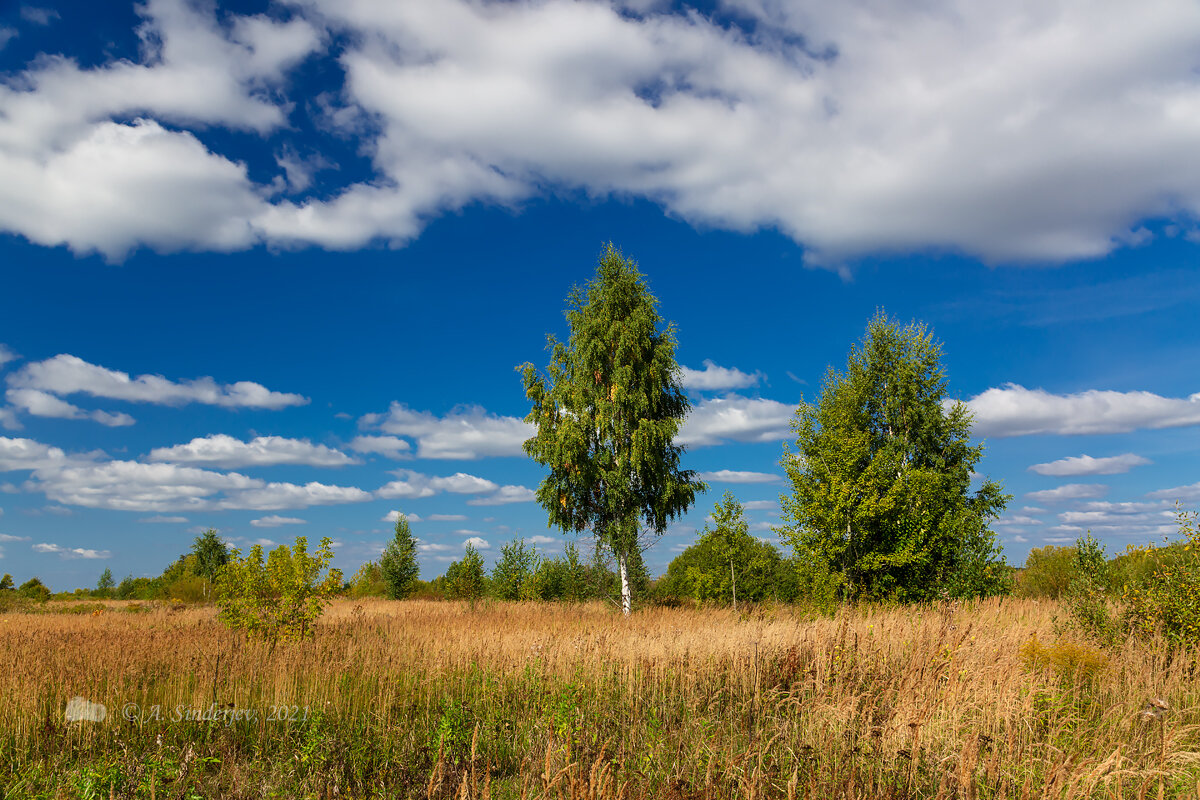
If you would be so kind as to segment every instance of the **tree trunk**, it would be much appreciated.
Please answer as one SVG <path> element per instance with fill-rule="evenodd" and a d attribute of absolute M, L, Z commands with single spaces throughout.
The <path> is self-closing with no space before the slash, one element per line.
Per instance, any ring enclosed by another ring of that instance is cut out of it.
<path fill-rule="evenodd" d="M 617 554 L 621 586 L 621 597 L 623 614 L 627 617 L 631 615 L 631 594 L 628 576 L 628 558 L 626 554 L 622 552 Z"/>
<path fill-rule="evenodd" d="M 736 613 L 737 608 L 736 595 L 736 579 L 735 577 L 733 561 L 730 561 L 731 581 L 732 599 L 733 605 L 733 609 Z"/>

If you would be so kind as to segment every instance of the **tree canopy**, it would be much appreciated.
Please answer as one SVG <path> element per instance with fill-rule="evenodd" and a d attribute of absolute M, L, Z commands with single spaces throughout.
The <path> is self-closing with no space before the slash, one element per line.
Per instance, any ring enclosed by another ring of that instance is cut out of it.
<path fill-rule="evenodd" d="M 536 425 L 536 434 L 524 443 L 525 453 L 550 471 L 537 490 L 537 499 L 548 512 L 548 525 L 576 532 L 589 530 L 616 555 L 622 582 L 622 605 L 627 614 L 631 606 L 627 567 L 643 529 L 656 537 L 694 502 L 695 493 L 705 488 L 692 471 L 679 468 L 682 447 L 673 441 L 690 406 L 680 382 L 674 326 L 665 326 L 638 266 L 609 243 L 601 255 L 595 276 L 585 287 L 577 287 L 570 293 L 566 315 L 571 335 L 565 344 L 548 336 L 551 361 L 543 375 L 531 364 L 522 365 L 524 388 L 533 406 L 525 421 Z"/>
<path fill-rule="evenodd" d="M 894 598 L 904 600 L 987 594 L 1000 590 L 1008 576 L 988 522 L 1002 511 L 1008 499 L 997 482 L 986 480 L 972 493 L 972 475 L 984 449 L 970 442 L 970 415 L 964 403 L 944 401 L 947 383 L 941 348 L 924 325 L 915 323 L 903 327 L 880 312 L 870 321 L 863 339 L 851 350 L 844 374 L 829 369 L 817 404 L 801 403 L 791 425 L 797 437 L 795 453 L 785 447 L 783 464 L 793 491 L 781 498 L 784 524 L 778 532 L 791 544 L 811 584 L 844 599 Z"/>
<path fill-rule="evenodd" d="M 686 598 L 717 603 L 755 602 L 769 599 L 787 601 L 795 599 L 796 591 L 795 571 L 791 564 L 783 560 L 775 547 L 750 535 L 741 504 L 729 492 L 714 507 L 712 528 L 706 526 L 696 543 L 686 549 L 669 564 L 667 572 L 656 587 L 656 593 L 664 597 Z"/>
<path fill-rule="evenodd" d="M 409 596 L 415 588 L 419 575 L 419 566 L 417 562 L 417 547 L 407 517 L 401 513 L 396 520 L 393 539 L 387 545 L 381 557 L 379 564 L 381 575 L 386 583 L 388 596 L 392 599 L 401 599 Z"/>

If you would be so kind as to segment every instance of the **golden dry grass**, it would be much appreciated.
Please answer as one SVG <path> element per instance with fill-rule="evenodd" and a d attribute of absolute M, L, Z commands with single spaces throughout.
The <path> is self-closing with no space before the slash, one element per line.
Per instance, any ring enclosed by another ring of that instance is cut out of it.
<path fill-rule="evenodd" d="M 601 605 L 343 601 L 328 609 L 313 640 L 270 650 L 221 628 L 212 608 L 159 609 L 133 614 L 112 603 L 100 614 L 9 614 L 0 616 L 0 785 L 10 797 L 163 796 L 186 796 L 276 796 L 777 797 L 1192 797 L 1200 790 L 1200 682 L 1195 654 L 1136 642 L 1102 655 L 1070 641 L 1032 651 L 1029 642 L 1054 643 L 1053 603 L 1008 599 L 972 605 L 850 609 L 829 620 L 778 607 L 740 615 L 724 609 L 647 609 L 626 620 Z M 226 726 L 174 720 L 177 708 L 211 708 L 213 704 L 258 711 L 258 720 Z M 105 723 L 65 723 L 61 712 L 74 695 L 105 704 L 112 715 Z M 306 709 L 304 721 L 270 722 L 265 717 L 282 706 Z M 142 709 L 140 723 L 120 719 L 127 703 Z M 1158 716 L 1141 713 L 1156 698 L 1168 705 Z"/>

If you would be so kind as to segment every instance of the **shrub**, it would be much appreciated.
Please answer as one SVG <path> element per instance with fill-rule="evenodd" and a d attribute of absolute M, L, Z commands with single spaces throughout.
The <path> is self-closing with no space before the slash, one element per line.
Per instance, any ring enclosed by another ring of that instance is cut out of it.
<path fill-rule="evenodd" d="M 342 587 L 341 571 L 329 567 L 333 557 L 330 538 L 323 538 L 317 551 L 309 555 L 306 537 L 298 537 L 292 547 L 278 546 L 264 561 L 262 547 L 256 544 L 244 558 L 237 549 L 232 551 L 230 560 L 220 572 L 217 590 L 218 605 L 222 608 L 218 617 L 230 627 L 271 642 L 273 647 L 279 639 L 298 640 L 312 635 L 314 622 Z"/>
<path fill-rule="evenodd" d="M 1076 542 L 1072 568 L 1074 573 L 1065 597 L 1065 605 L 1069 616 L 1064 627 L 1078 631 L 1090 639 L 1109 645 L 1114 644 L 1120 633 L 1120 627 L 1113 617 L 1109 606 L 1108 589 L 1109 582 L 1108 565 L 1104 546 L 1088 532 Z"/>
<path fill-rule="evenodd" d="M 1017 594 L 1022 597 L 1059 599 L 1066 594 L 1075 575 L 1075 564 L 1076 548 L 1072 546 L 1066 547 L 1047 546 L 1030 550 L 1024 569 L 1018 575 L 1016 585 Z"/>
<path fill-rule="evenodd" d="M 446 595 L 451 598 L 458 599 L 467 599 L 473 602 L 483 595 L 486 586 L 483 565 L 483 558 L 471 544 L 466 544 L 463 560 L 450 564 L 445 577 Z"/>
<path fill-rule="evenodd" d="M 166 590 L 167 599 L 189 603 L 202 603 L 210 601 L 213 597 L 213 586 L 208 579 L 200 575 L 185 575 L 174 580 L 167 585 Z"/>
<path fill-rule="evenodd" d="M 1141 584 L 1126 588 L 1124 595 L 1126 603 L 1125 621 L 1131 633 L 1145 635 L 1159 633 L 1173 644 L 1186 645 L 1200 643 L 1200 529 L 1197 524 L 1197 514 L 1178 510 L 1177 519 L 1184 542 L 1173 549 L 1181 551 L 1172 558 L 1159 560 L 1154 570 Z"/>
<path fill-rule="evenodd" d="M 388 597 L 389 587 L 379 564 L 375 562 L 367 562 L 362 565 L 350 579 L 348 593 L 351 598 L 358 599 L 369 597 Z"/>
<path fill-rule="evenodd" d="M 21 585 L 17 590 L 18 596 L 37 602 L 44 602 L 50 599 L 51 591 L 36 577 L 32 577 Z"/>
<path fill-rule="evenodd" d="M 1108 663 L 1108 657 L 1101 651 L 1083 644 L 1069 641 L 1061 641 L 1049 646 L 1042 645 L 1035 635 L 1020 649 L 1022 659 L 1028 669 L 1049 669 L 1058 675 L 1061 679 L 1072 682 L 1082 679 L 1088 680 L 1096 676 Z"/>
<path fill-rule="evenodd" d="M 491 588 L 495 597 L 504 600 L 533 599 L 532 587 L 528 585 L 538 568 L 538 558 L 535 548 L 531 545 L 527 545 L 523 537 L 519 537 L 502 546 L 500 558 L 494 566 L 492 572 Z"/>

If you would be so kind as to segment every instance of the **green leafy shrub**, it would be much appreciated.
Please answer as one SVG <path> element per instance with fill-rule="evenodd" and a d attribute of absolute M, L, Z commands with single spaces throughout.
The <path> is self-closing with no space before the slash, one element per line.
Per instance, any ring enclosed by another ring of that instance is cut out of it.
<path fill-rule="evenodd" d="M 1138 635 L 1151 635 L 1158 632 L 1175 645 L 1187 645 L 1200 643 L 1200 533 L 1196 513 L 1178 510 L 1177 519 L 1184 541 L 1173 549 L 1172 557 L 1157 560 L 1155 568 L 1141 583 L 1126 588 L 1124 594 L 1126 604 L 1125 621 L 1131 633 Z"/>
<path fill-rule="evenodd" d="M 387 597 L 389 590 L 388 584 L 384 577 L 379 562 L 367 562 L 362 565 L 351 578 L 348 587 L 348 594 L 351 598 L 358 599 L 369 597 Z"/>
<path fill-rule="evenodd" d="M 1075 574 L 1075 562 L 1076 550 L 1074 546 L 1063 547 L 1047 546 L 1030 550 L 1025 566 L 1016 578 L 1016 594 L 1022 597 L 1059 599 L 1067 593 Z"/>
<path fill-rule="evenodd" d="M 43 584 L 38 577 L 32 577 L 21 585 L 17 590 L 17 594 L 23 598 L 37 602 L 45 602 L 50 599 L 51 594 L 50 589 Z"/>
<path fill-rule="evenodd" d="M 309 555 L 306 537 L 297 537 L 292 548 L 281 544 L 264 559 L 262 547 L 256 544 L 244 558 L 235 548 L 228 563 L 220 570 L 217 588 L 217 602 L 221 609 L 219 618 L 230 627 L 271 642 L 273 646 L 280 639 L 297 641 L 313 634 L 313 625 L 325 607 L 342 588 L 342 573 L 330 567 L 333 556 L 330 538 L 323 538 L 317 551 Z"/>
<path fill-rule="evenodd" d="M 469 542 L 465 548 L 463 560 L 451 563 L 446 574 L 445 586 L 446 596 L 453 599 L 466 599 L 474 601 L 483 595 L 486 587 L 482 556 L 478 552 Z"/>
<path fill-rule="evenodd" d="M 1075 543 L 1072 568 L 1074 573 L 1063 601 L 1069 616 L 1063 628 L 1076 630 L 1092 640 L 1110 645 L 1116 642 L 1121 633 L 1121 628 L 1111 611 L 1109 600 L 1109 566 L 1104 546 L 1088 532 Z"/>
<path fill-rule="evenodd" d="M 170 582 L 166 588 L 167 599 L 178 602 L 193 603 L 211 602 L 214 596 L 213 584 L 205 577 L 193 574 L 180 577 Z"/>

